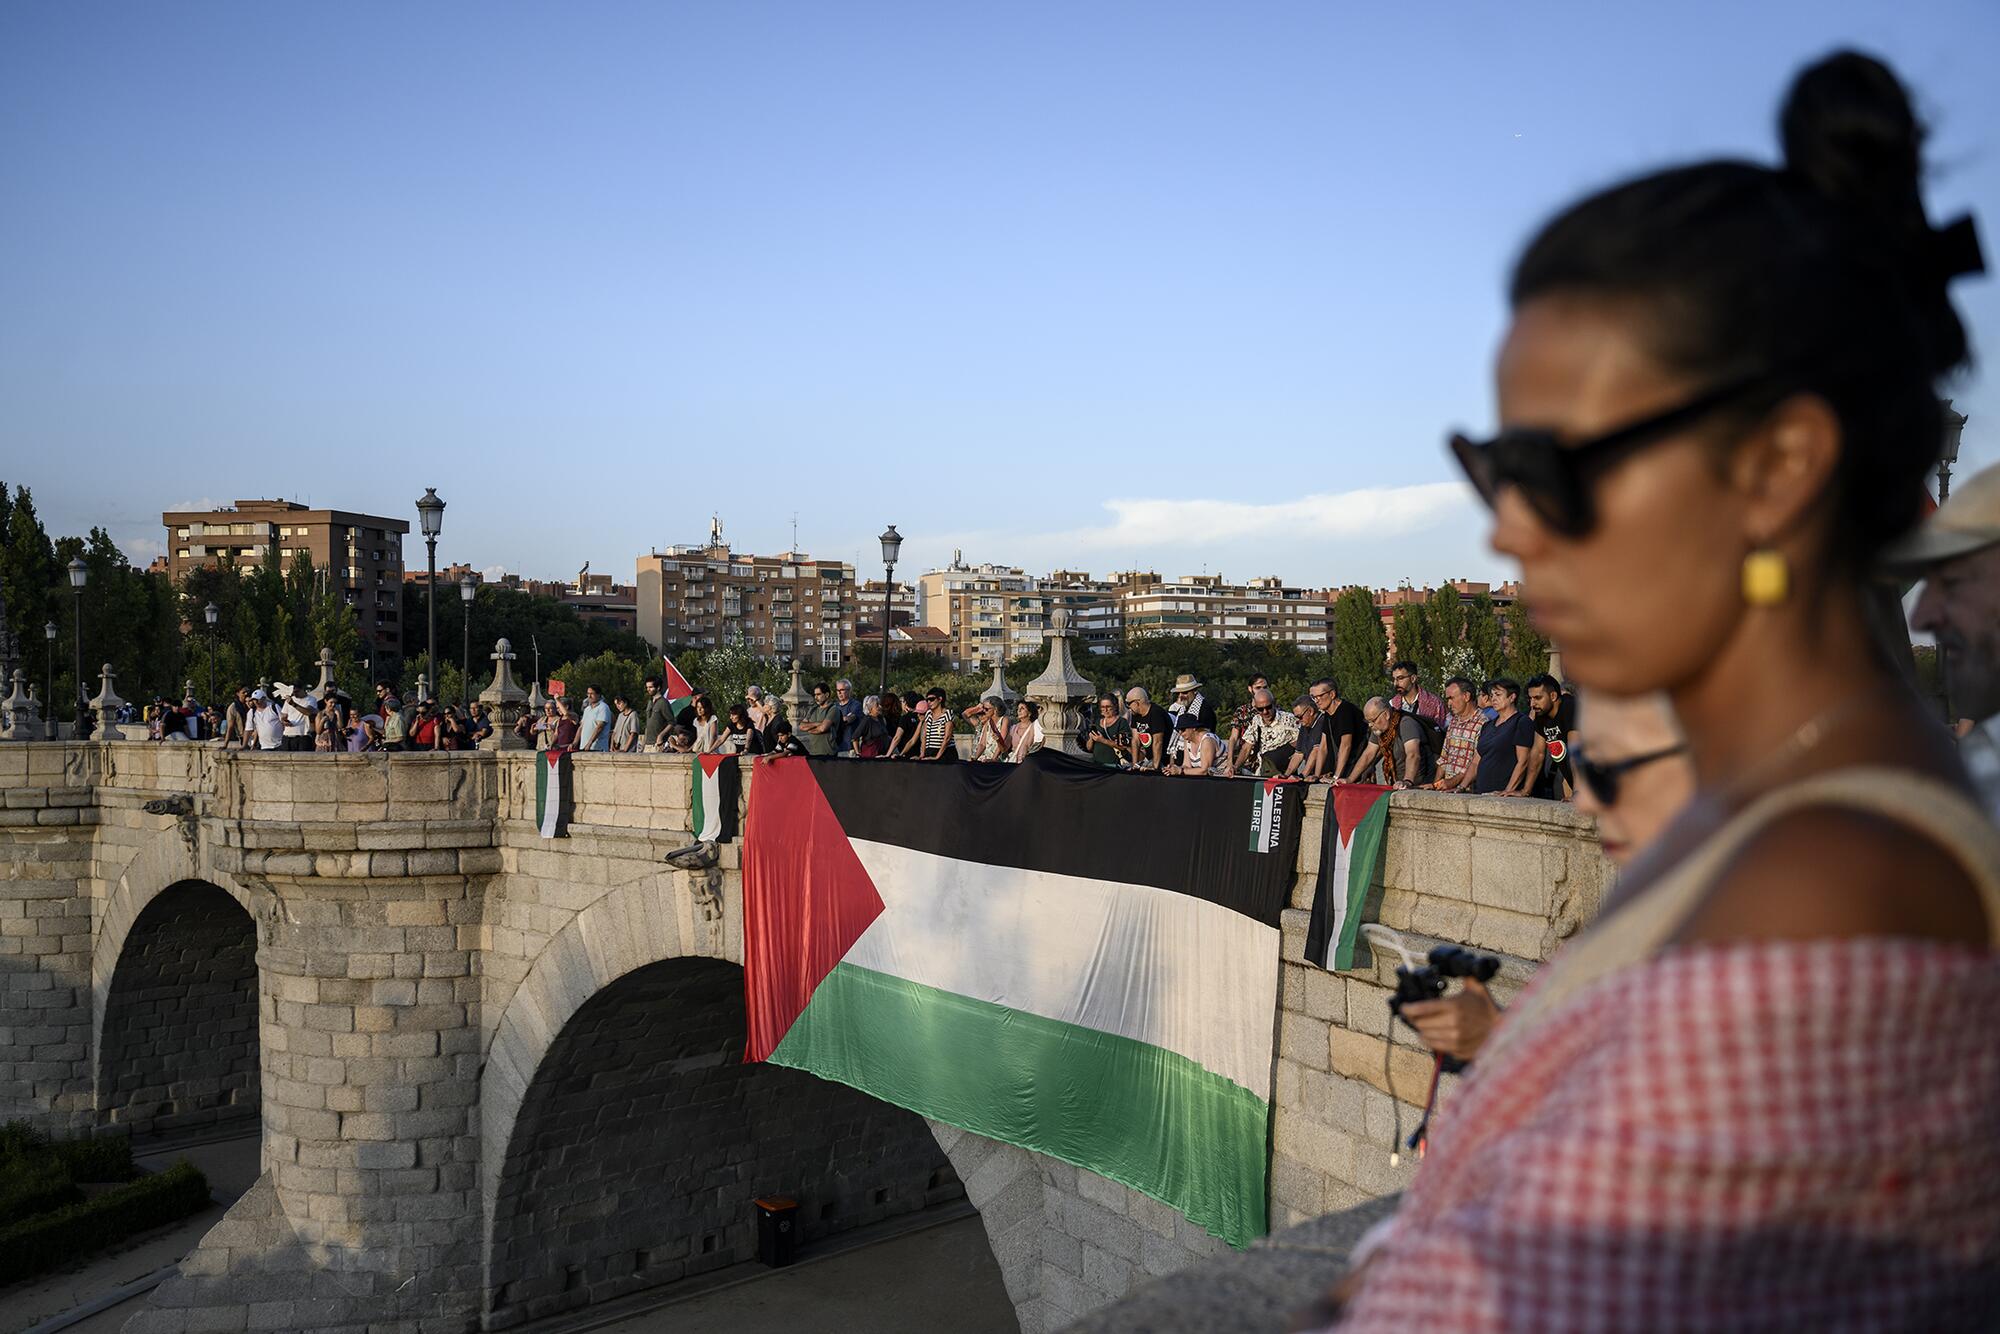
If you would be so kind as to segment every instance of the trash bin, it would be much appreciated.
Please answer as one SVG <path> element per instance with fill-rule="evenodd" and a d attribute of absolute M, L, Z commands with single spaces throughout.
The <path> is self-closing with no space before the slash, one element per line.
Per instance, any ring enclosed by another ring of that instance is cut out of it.
<path fill-rule="evenodd" d="M 797 1239 L 796 1218 L 797 1200 L 785 1197 L 756 1198 L 753 1203 L 758 1213 L 758 1260 L 772 1268 L 787 1266 L 794 1262 Z"/>

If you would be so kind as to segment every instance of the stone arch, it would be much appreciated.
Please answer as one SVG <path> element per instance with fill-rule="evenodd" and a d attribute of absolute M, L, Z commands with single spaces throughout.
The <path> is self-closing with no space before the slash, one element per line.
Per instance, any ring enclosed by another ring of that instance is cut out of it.
<path fill-rule="evenodd" d="M 578 915 L 541 950 L 498 1021 L 481 1075 L 482 1201 L 488 1306 L 507 1304 L 513 1313 L 489 1317 L 489 1327 L 509 1323 L 546 1284 L 503 1294 L 499 1284 L 521 1281 L 502 1253 L 517 1187 L 509 1180 L 509 1164 L 519 1174 L 529 1142 L 516 1146 L 524 1111 L 543 1096 L 535 1085 L 549 1059 L 564 1060 L 564 1037 L 580 1014 L 590 1031 L 602 1031 L 606 1016 L 586 1010 L 601 996 L 617 996 L 621 980 L 633 978 L 627 989 L 659 996 L 680 987 L 723 989 L 735 998 L 736 1023 L 741 1017 L 741 974 L 738 960 L 681 948 L 684 907 L 668 877 L 657 877 L 613 889 Z M 954 1177 L 978 1212 L 1025 1334 L 1039 1330 L 1040 1252 L 1045 1182 L 1038 1158 L 1029 1153 L 931 1122 L 934 1145 L 950 1171 L 922 1184 L 925 1191 L 950 1191 Z M 660 1268 L 673 1262 L 663 1254 L 649 1279 L 644 1271 L 655 1258 L 626 1254 L 625 1275 L 640 1268 L 639 1285 L 663 1281 Z M 563 1275 L 564 1286 L 605 1281 L 610 1275 L 581 1266 L 581 1272 Z M 717 1038 L 700 1051 L 671 1055 L 669 1061 L 713 1059 L 724 1039 Z M 557 1066 L 557 1078 L 589 1081 L 593 1072 Z M 809 1075 L 774 1069 L 757 1072 L 821 1084 Z M 733 931 L 721 936 L 727 953 L 741 948 Z M 849 1090 L 841 1090 L 880 1109 L 888 1106 Z M 872 1191 L 898 1188 L 874 1185 L 863 1209 L 875 1207 Z M 740 1052 L 741 1033 L 727 1040 Z"/>
<path fill-rule="evenodd" d="M 260 1112 L 257 934 L 253 918 L 233 896 L 213 883 L 189 878 L 167 886 L 147 900 L 124 933 L 98 1005 L 94 1067 L 97 1119 L 140 1135 L 232 1122 L 254 1124 Z"/>

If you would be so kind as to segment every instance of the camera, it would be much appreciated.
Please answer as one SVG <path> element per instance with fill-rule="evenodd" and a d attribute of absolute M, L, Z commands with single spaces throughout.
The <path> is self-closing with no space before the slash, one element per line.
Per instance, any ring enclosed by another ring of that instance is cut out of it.
<path fill-rule="evenodd" d="M 1400 1019 L 1404 1003 L 1433 1000 L 1442 997 L 1451 978 L 1474 978 L 1484 984 L 1499 972 L 1500 960 L 1494 956 L 1483 955 L 1456 945 L 1442 944 L 1431 949 L 1422 967 L 1399 966 L 1396 970 L 1397 986 L 1389 1001 L 1391 1011 Z M 1454 1057 L 1439 1056 L 1440 1067 L 1444 1073 L 1459 1073 L 1466 1064 Z"/>

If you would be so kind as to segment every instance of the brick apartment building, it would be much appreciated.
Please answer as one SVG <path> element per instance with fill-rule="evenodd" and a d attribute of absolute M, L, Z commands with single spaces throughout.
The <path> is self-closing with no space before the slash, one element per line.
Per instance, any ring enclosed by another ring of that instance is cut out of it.
<path fill-rule="evenodd" d="M 260 564 L 274 548 L 287 568 L 303 552 L 355 609 L 360 637 L 376 662 L 393 668 L 406 651 L 400 621 L 400 594 L 403 577 L 402 539 L 410 531 L 408 521 L 346 511 L 319 509 L 280 499 L 237 500 L 232 507 L 207 511 L 162 513 L 167 535 L 166 574 L 176 585 L 190 570 L 229 562 L 241 568 Z"/>
<path fill-rule="evenodd" d="M 836 667 L 851 653 L 851 625 L 860 607 L 851 563 L 815 559 L 798 551 L 770 557 L 734 552 L 723 539 L 719 520 L 715 522 L 706 545 L 674 545 L 638 557 L 636 579 L 636 632 L 656 649 L 670 646 L 713 647 L 737 641 L 762 657 L 798 658 L 809 666 Z"/>

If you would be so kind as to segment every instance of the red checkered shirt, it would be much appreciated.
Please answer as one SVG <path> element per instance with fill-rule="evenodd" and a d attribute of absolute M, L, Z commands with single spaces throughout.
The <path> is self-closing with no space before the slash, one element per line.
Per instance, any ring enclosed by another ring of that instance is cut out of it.
<path fill-rule="evenodd" d="M 1478 1061 L 1450 1106 L 1341 1330 L 1566 1331 L 2000 1329 L 2000 955 L 1929 941 L 1870 939 L 1701 946 L 1675 949 L 1580 987 L 1525 1032 Z"/>

